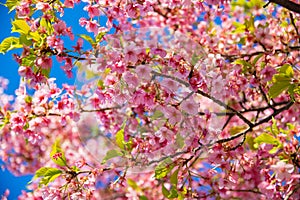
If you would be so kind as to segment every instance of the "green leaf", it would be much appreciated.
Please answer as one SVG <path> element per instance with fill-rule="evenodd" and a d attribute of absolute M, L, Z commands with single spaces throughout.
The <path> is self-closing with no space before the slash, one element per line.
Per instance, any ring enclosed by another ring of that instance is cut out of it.
<path fill-rule="evenodd" d="M 170 191 L 169 190 L 170 194 L 168 196 L 169 199 L 177 198 L 178 197 L 178 193 L 176 188 L 172 187 Z"/>
<path fill-rule="evenodd" d="M 0 53 L 4 53 L 3 54 L 10 50 L 18 48 L 22 48 L 24 46 L 19 43 L 19 38 L 15 37 L 10 37 L 6 38 L 1 42 L 0 47 Z"/>
<path fill-rule="evenodd" d="M 133 188 L 131 189 L 138 190 L 140 189 L 136 182 L 133 180 L 129 178 L 127 178 L 127 184 L 131 187 Z"/>
<path fill-rule="evenodd" d="M 95 42 L 98 43 L 101 41 L 104 36 L 105 36 L 106 32 L 99 32 L 95 39 Z"/>
<path fill-rule="evenodd" d="M 248 144 L 250 149 L 253 150 L 255 150 L 254 143 L 254 137 L 247 135 L 246 138 L 246 140 L 245 140 L 247 144 Z"/>
<path fill-rule="evenodd" d="M 18 20 L 14 20 L 12 23 L 12 31 L 10 32 L 16 32 L 22 34 L 28 35 L 29 31 L 30 31 L 30 27 L 25 20 L 16 19 Z"/>
<path fill-rule="evenodd" d="M 292 78 L 294 74 L 294 72 L 292 66 L 288 64 L 284 64 L 279 70 L 279 73 L 285 75 L 287 77 Z"/>
<path fill-rule="evenodd" d="M 241 33 L 244 33 L 246 29 L 246 25 L 238 22 L 233 22 L 233 25 L 236 27 L 234 31 L 231 32 L 235 34 Z"/>
<path fill-rule="evenodd" d="M 107 151 L 106 155 L 103 159 L 102 164 L 105 164 L 108 160 L 116 157 L 124 155 L 119 151 L 115 150 L 110 150 L 108 151 Z"/>
<path fill-rule="evenodd" d="M 40 26 L 44 28 L 47 32 L 47 35 L 51 35 L 53 32 L 53 27 L 51 25 L 50 21 L 44 18 L 43 17 L 40 21 Z"/>
<path fill-rule="evenodd" d="M 61 166 L 67 166 L 65 155 L 60 146 L 60 141 L 57 139 L 53 145 L 52 148 L 52 152 L 51 150 L 50 156 L 53 162 L 58 165 Z"/>
<path fill-rule="evenodd" d="M 140 200 L 148 200 L 148 198 L 147 197 L 143 195 L 144 196 L 140 196 L 139 199 Z"/>
<path fill-rule="evenodd" d="M 25 66 L 32 67 L 34 64 L 36 57 L 37 56 L 30 54 L 32 55 L 30 55 L 26 57 L 22 58 L 22 65 Z"/>
<path fill-rule="evenodd" d="M 26 35 L 25 34 L 21 34 L 21 35 L 19 39 L 19 44 L 22 44 L 27 46 L 31 46 L 32 44 L 33 43 L 29 40 L 28 40 Z"/>
<path fill-rule="evenodd" d="M 42 69 L 41 72 L 45 77 L 49 78 L 51 70 L 51 68 L 47 68 L 49 69 Z"/>
<path fill-rule="evenodd" d="M 172 175 L 170 177 L 170 181 L 173 186 L 176 187 L 178 182 L 178 177 L 179 167 L 178 169 L 174 171 Z"/>
<path fill-rule="evenodd" d="M 36 172 L 34 176 L 30 182 L 28 183 L 31 183 L 34 179 L 39 178 L 41 177 L 42 179 L 40 181 L 40 185 L 49 185 L 47 184 L 53 181 L 62 174 L 62 171 L 56 168 L 47 167 L 43 167 L 36 171 Z"/>
<path fill-rule="evenodd" d="M 30 32 L 27 37 L 27 39 L 32 39 L 36 42 L 38 42 L 42 39 L 41 38 L 40 34 L 36 31 L 34 32 Z"/>
<path fill-rule="evenodd" d="M 177 198 L 178 197 L 178 193 L 176 189 L 177 188 L 172 187 L 169 192 L 168 190 L 164 185 L 163 183 L 162 185 L 162 193 L 164 196 L 165 197 L 169 199 Z"/>
<path fill-rule="evenodd" d="M 169 157 L 163 161 L 156 166 L 155 171 L 155 177 L 156 179 L 160 179 L 164 177 L 174 168 L 174 164 L 171 158 Z"/>
<path fill-rule="evenodd" d="M 273 84 L 269 90 L 269 94 L 270 98 L 275 98 L 281 94 L 284 90 L 288 89 L 288 88 L 291 84 L 289 80 L 288 81 L 284 81 L 276 82 Z"/>
<path fill-rule="evenodd" d="M 279 134 L 279 130 L 277 126 L 277 122 L 274 118 L 273 116 L 272 119 L 272 123 L 271 130 L 274 135 L 275 135 Z"/>
<path fill-rule="evenodd" d="M 243 131 L 248 127 L 246 125 L 242 125 L 240 126 L 235 126 L 231 127 L 229 131 L 231 135 L 234 135 Z"/>
<path fill-rule="evenodd" d="M 204 56 L 198 55 L 195 53 L 194 52 L 191 59 L 191 63 L 194 67 L 201 58 L 202 57 Z"/>
<path fill-rule="evenodd" d="M 4 5 L 9 9 L 9 13 L 15 9 L 15 7 L 19 5 L 20 1 L 21 0 L 7 0 L 5 4 Z"/>
<path fill-rule="evenodd" d="M 252 33 L 254 33 L 255 28 L 254 23 L 254 18 L 252 14 L 249 20 L 246 19 L 245 23 L 246 29 L 247 29 Z"/>
<path fill-rule="evenodd" d="M 268 144 L 272 144 L 273 146 L 273 148 L 268 152 L 272 154 L 277 152 L 279 148 L 283 147 L 282 146 L 281 142 L 273 136 L 269 134 L 265 133 L 264 133 L 260 135 L 254 139 L 255 144 L 254 145 L 255 148 L 258 148 L 260 144 L 264 143 Z"/>
<path fill-rule="evenodd" d="M 170 195 L 169 191 L 165 188 L 164 184 L 162 184 L 162 193 L 164 196 L 164 197 L 168 198 L 169 194 Z"/>
<path fill-rule="evenodd" d="M 77 36 L 87 41 L 93 46 L 96 42 L 93 38 L 88 35 L 84 34 L 80 34 Z"/>
<path fill-rule="evenodd" d="M 252 64 L 242 59 L 238 59 L 233 63 L 238 64 L 239 64 L 243 66 L 243 73 L 244 73 L 250 70 L 251 69 L 255 68 L 254 67 Z"/>
<path fill-rule="evenodd" d="M 121 129 L 117 132 L 115 137 L 117 146 L 122 149 L 125 149 L 125 145 L 124 134 L 124 130 L 123 128 Z"/>
<path fill-rule="evenodd" d="M 257 55 L 254 59 L 252 63 L 253 66 L 255 66 L 258 61 L 264 54 L 260 53 L 262 54 Z"/>

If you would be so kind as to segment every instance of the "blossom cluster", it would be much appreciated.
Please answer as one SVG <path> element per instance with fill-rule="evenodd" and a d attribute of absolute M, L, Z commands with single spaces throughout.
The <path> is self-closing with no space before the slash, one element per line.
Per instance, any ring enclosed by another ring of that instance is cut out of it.
<path fill-rule="evenodd" d="M 7 49 L 3 40 L 0 46 L 0 53 L 16 48 L 22 48 L 22 53 L 13 55 L 19 66 L 20 83 L 14 98 L 3 93 L 9 81 L 0 77 L 0 136 L 1 141 L 0 156 L 5 168 L 17 175 L 35 173 L 34 178 L 28 187 L 32 192 L 23 192 L 19 199 L 220 199 L 297 199 L 300 193 L 299 185 L 300 151 L 299 145 L 300 127 L 299 42 L 299 14 L 288 13 L 286 9 L 271 4 L 264 8 L 264 1 L 183 0 L 93 1 L 70 0 L 45 2 L 23 0 L 8 8 L 16 11 L 16 19 L 12 21 L 13 31 L 21 34 L 19 39 L 8 38 L 11 46 Z M 85 15 L 78 18 L 78 25 L 85 28 L 87 34 L 76 34 L 65 21 L 64 10 L 74 8 L 82 3 Z M 63 84 L 60 88 L 56 83 L 56 79 L 49 76 L 56 60 L 68 78 L 76 71 L 76 81 L 74 85 Z M 104 24 L 99 20 L 103 15 L 106 20 Z M 66 40 L 74 45 L 69 47 Z M 8 190 L 4 196 L 10 195 Z"/>

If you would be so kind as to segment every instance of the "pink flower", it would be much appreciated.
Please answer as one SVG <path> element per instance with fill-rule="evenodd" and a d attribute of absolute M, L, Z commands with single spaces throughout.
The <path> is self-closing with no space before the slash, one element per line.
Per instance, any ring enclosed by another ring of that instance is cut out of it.
<path fill-rule="evenodd" d="M 84 10 L 87 11 L 90 18 L 93 18 L 100 15 L 100 11 L 98 7 L 98 5 L 86 5 L 88 6 L 84 7 Z"/>
<path fill-rule="evenodd" d="M 272 80 L 273 75 L 277 73 L 277 71 L 272 67 L 267 66 L 267 67 L 264 68 L 261 72 L 261 73 L 263 77 L 263 81 L 267 82 L 268 81 Z"/>
<path fill-rule="evenodd" d="M 67 26 L 66 28 L 66 23 L 63 21 L 59 21 L 59 22 L 53 25 L 53 27 L 55 31 L 58 35 L 64 35 L 66 32 Z"/>
<path fill-rule="evenodd" d="M 125 57 L 126 58 L 124 58 L 127 63 L 129 62 L 136 63 L 138 60 L 138 54 L 139 54 L 136 49 L 136 45 L 135 47 L 132 43 L 131 45 L 125 47 L 124 51 Z"/>
<path fill-rule="evenodd" d="M 64 3 L 65 7 L 73 8 L 74 6 L 74 0 L 65 0 Z"/>
<path fill-rule="evenodd" d="M 151 51 L 152 54 L 158 55 L 162 57 L 163 59 L 167 54 L 168 53 L 164 50 L 159 48 L 152 48 Z"/>
<path fill-rule="evenodd" d="M 85 26 L 85 27 L 88 32 L 92 32 L 96 35 L 97 35 L 99 31 L 98 26 L 99 28 L 99 25 L 96 20 L 90 21 L 84 18 L 80 18 L 79 21 L 80 26 Z"/>
<path fill-rule="evenodd" d="M 172 107 L 169 107 L 165 109 L 166 113 L 166 117 L 168 118 L 168 122 L 172 125 L 175 125 L 176 123 L 180 123 L 182 118 L 182 115 L 180 111 L 175 108 L 171 106 Z"/>
<path fill-rule="evenodd" d="M 83 45 L 83 39 L 81 38 L 80 37 L 77 41 L 76 46 L 72 46 L 74 49 L 74 51 L 80 53 L 81 49 Z"/>
<path fill-rule="evenodd" d="M 50 69 L 52 66 L 52 59 L 49 57 L 41 57 L 36 60 L 36 65 L 42 68 L 43 69 Z"/>
<path fill-rule="evenodd" d="M 140 65 L 138 66 L 137 66 L 135 70 L 139 78 L 140 79 L 147 80 L 147 81 L 151 79 L 151 73 L 152 69 L 147 65 Z"/>
<path fill-rule="evenodd" d="M 196 115 L 198 112 L 198 105 L 194 100 L 190 99 L 188 100 L 186 100 L 182 102 L 180 107 L 181 107 L 182 110 L 191 115 Z"/>
<path fill-rule="evenodd" d="M 55 48 L 58 52 L 59 53 L 61 53 L 64 49 L 64 43 L 62 39 L 60 38 L 56 38 L 56 36 L 54 35 L 50 35 L 52 36 L 48 36 L 47 39 L 47 44 L 51 47 Z"/>
<path fill-rule="evenodd" d="M 49 3 L 38 2 L 36 5 L 36 8 L 39 10 L 43 10 L 41 11 L 45 12 L 50 9 L 52 8 L 50 7 Z"/>
<path fill-rule="evenodd" d="M 135 87 L 138 85 L 138 78 L 133 74 L 128 71 L 124 73 L 123 76 L 123 77 L 127 84 Z"/>
<path fill-rule="evenodd" d="M 168 91 L 172 92 L 176 92 L 178 89 L 178 83 L 172 80 L 173 79 L 165 78 L 161 83 L 161 85 L 165 87 Z"/>
<path fill-rule="evenodd" d="M 271 165 L 271 170 L 273 170 L 277 179 L 280 181 L 289 179 L 291 176 L 291 174 L 294 170 L 294 166 L 291 164 L 287 164 L 283 161 L 282 160 L 276 163 L 278 164 L 275 165 Z"/>
<path fill-rule="evenodd" d="M 155 136 L 159 138 L 159 143 L 161 143 L 165 141 L 165 140 L 170 141 L 173 137 L 173 132 L 167 128 L 165 127 L 160 128 L 156 133 L 155 131 Z"/>
<path fill-rule="evenodd" d="M 86 29 L 88 32 L 92 32 L 96 35 L 97 35 L 99 31 L 98 28 L 99 25 L 96 20 L 92 20 L 94 21 L 88 21 L 86 25 Z"/>
<path fill-rule="evenodd" d="M 27 17 L 30 13 L 30 6 L 29 2 L 22 1 L 19 6 L 16 7 L 16 9 L 18 17 Z"/>
<path fill-rule="evenodd" d="M 274 194 L 275 190 L 276 192 L 275 185 L 272 185 L 272 184 L 265 181 L 261 182 L 258 186 L 259 190 L 263 193 L 268 195 L 269 198 L 273 198 Z"/>

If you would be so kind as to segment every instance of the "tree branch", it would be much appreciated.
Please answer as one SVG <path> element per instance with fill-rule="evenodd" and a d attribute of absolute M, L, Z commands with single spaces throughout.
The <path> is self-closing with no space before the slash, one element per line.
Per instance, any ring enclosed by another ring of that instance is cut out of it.
<path fill-rule="evenodd" d="M 277 4 L 289 10 L 300 14 L 300 5 L 288 0 L 269 0 L 269 2 Z"/>
<path fill-rule="evenodd" d="M 197 90 L 196 94 L 197 93 L 212 100 L 214 102 L 223 107 L 224 107 L 224 108 L 229 110 L 235 114 L 242 120 L 250 127 L 252 128 L 253 127 L 253 123 L 251 122 L 240 113 L 240 112 L 229 106 L 223 102 L 204 92 L 200 90 Z"/>

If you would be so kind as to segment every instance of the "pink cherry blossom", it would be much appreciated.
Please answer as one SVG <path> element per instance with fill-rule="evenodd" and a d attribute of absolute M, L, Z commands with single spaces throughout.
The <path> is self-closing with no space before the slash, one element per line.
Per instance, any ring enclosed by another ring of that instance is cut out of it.
<path fill-rule="evenodd" d="M 271 170 L 273 170 L 277 179 L 280 181 L 286 180 L 290 178 L 292 173 L 294 170 L 294 166 L 292 164 L 288 164 L 281 160 L 276 163 L 276 165 L 271 165 Z"/>
<path fill-rule="evenodd" d="M 42 58 L 38 58 L 36 61 L 37 66 L 41 67 L 43 69 L 50 69 L 52 66 L 52 59 L 49 57 L 40 57 Z"/>
<path fill-rule="evenodd" d="M 126 46 L 124 50 L 125 58 L 125 60 L 128 64 L 129 62 L 133 63 L 136 63 L 138 60 L 138 54 L 139 52 L 133 44 L 129 44 L 131 45 Z"/>
<path fill-rule="evenodd" d="M 165 114 L 167 118 L 169 123 L 173 125 L 177 124 L 175 123 L 180 123 L 182 119 L 182 115 L 180 111 L 173 107 L 169 107 L 165 109 L 166 114 L 165 112 Z"/>
<path fill-rule="evenodd" d="M 196 115 L 198 113 L 198 109 L 199 107 L 197 103 L 192 99 L 188 99 L 188 100 L 183 101 L 180 106 L 182 110 L 183 111 L 191 115 Z"/>
<path fill-rule="evenodd" d="M 172 92 L 176 92 L 177 89 L 178 91 L 178 84 L 177 82 L 170 79 L 166 79 L 168 78 L 164 79 L 163 80 L 161 83 L 162 86 L 168 91 Z"/>
<path fill-rule="evenodd" d="M 156 132 L 155 131 L 155 136 L 159 138 L 159 143 L 161 143 L 165 141 L 169 141 L 172 140 L 173 136 L 173 132 L 166 128 L 167 127 L 162 127 L 161 129 Z"/>
<path fill-rule="evenodd" d="M 100 15 L 100 11 L 99 7 L 95 4 L 96 5 L 86 5 L 88 6 L 84 7 L 84 11 L 85 10 L 87 11 L 90 18 L 92 18 L 96 17 Z"/>
<path fill-rule="evenodd" d="M 55 31 L 58 35 L 65 35 L 66 33 L 66 28 L 67 30 L 66 23 L 62 21 L 59 21 L 59 22 L 53 25 L 53 27 Z"/>
<path fill-rule="evenodd" d="M 2 162 L 1 168 L 8 170 L 16 175 L 33 174 L 39 170 L 38 177 L 28 184 L 29 192 L 25 191 L 17 198 L 21 200 L 42 199 L 162 199 L 170 198 L 193 199 L 299 199 L 299 137 L 300 132 L 299 80 L 299 26 L 298 13 L 272 2 L 264 6 L 258 1 L 247 1 L 245 5 L 236 5 L 224 0 L 155 0 L 118 1 L 82 0 L 44 1 L 21 0 L 15 5 L 10 0 L 4 5 L 15 15 L 11 21 L 13 33 L 1 42 L 0 53 L 11 51 L 18 67 L 20 82 L 15 91 L 15 96 L 6 93 L 9 88 L 7 80 L 0 77 L 0 155 Z M 67 81 L 55 78 L 54 68 L 63 71 L 67 77 L 74 75 L 75 81 L 70 84 L 55 84 Z M 71 17 L 79 18 L 80 33 L 74 23 L 70 28 L 65 20 Z M 287 68 L 293 77 L 273 76 Z M 58 177 L 49 177 L 52 173 L 43 174 L 42 170 L 55 169 Z M 288 88 L 276 87 L 276 83 L 285 82 L 287 77 Z M 56 163 L 65 157 L 65 163 Z M 6 62 L 2 67 L 10 69 Z M 47 185 L 43 185 L 46 179 L 50 181 Z M 297 9 L 299 2 L 293 1 Z M 73 13 L 82 8 L 83 12 Z M 9 199 L 6 193 L 3 198 Z"/>
<path fill-rule="evenodd" d="M 267 67 L 264 68 L 261 72 L 261 73 L 263 77 L 263 81 L 270 81 L 272 79 L 273 75 L 277 73 L 276 69 L 275 69 L 272 67 L 267 66 Z"/>
<path fill-rule="evenodd" d="M 146 80 L 146 81 L 151 79 L 151 71 L 152 71 L 151 67 L 150 67 L 147 65 L 140 65 L 136 67 L 135 71 L 139 79 Z"/>

